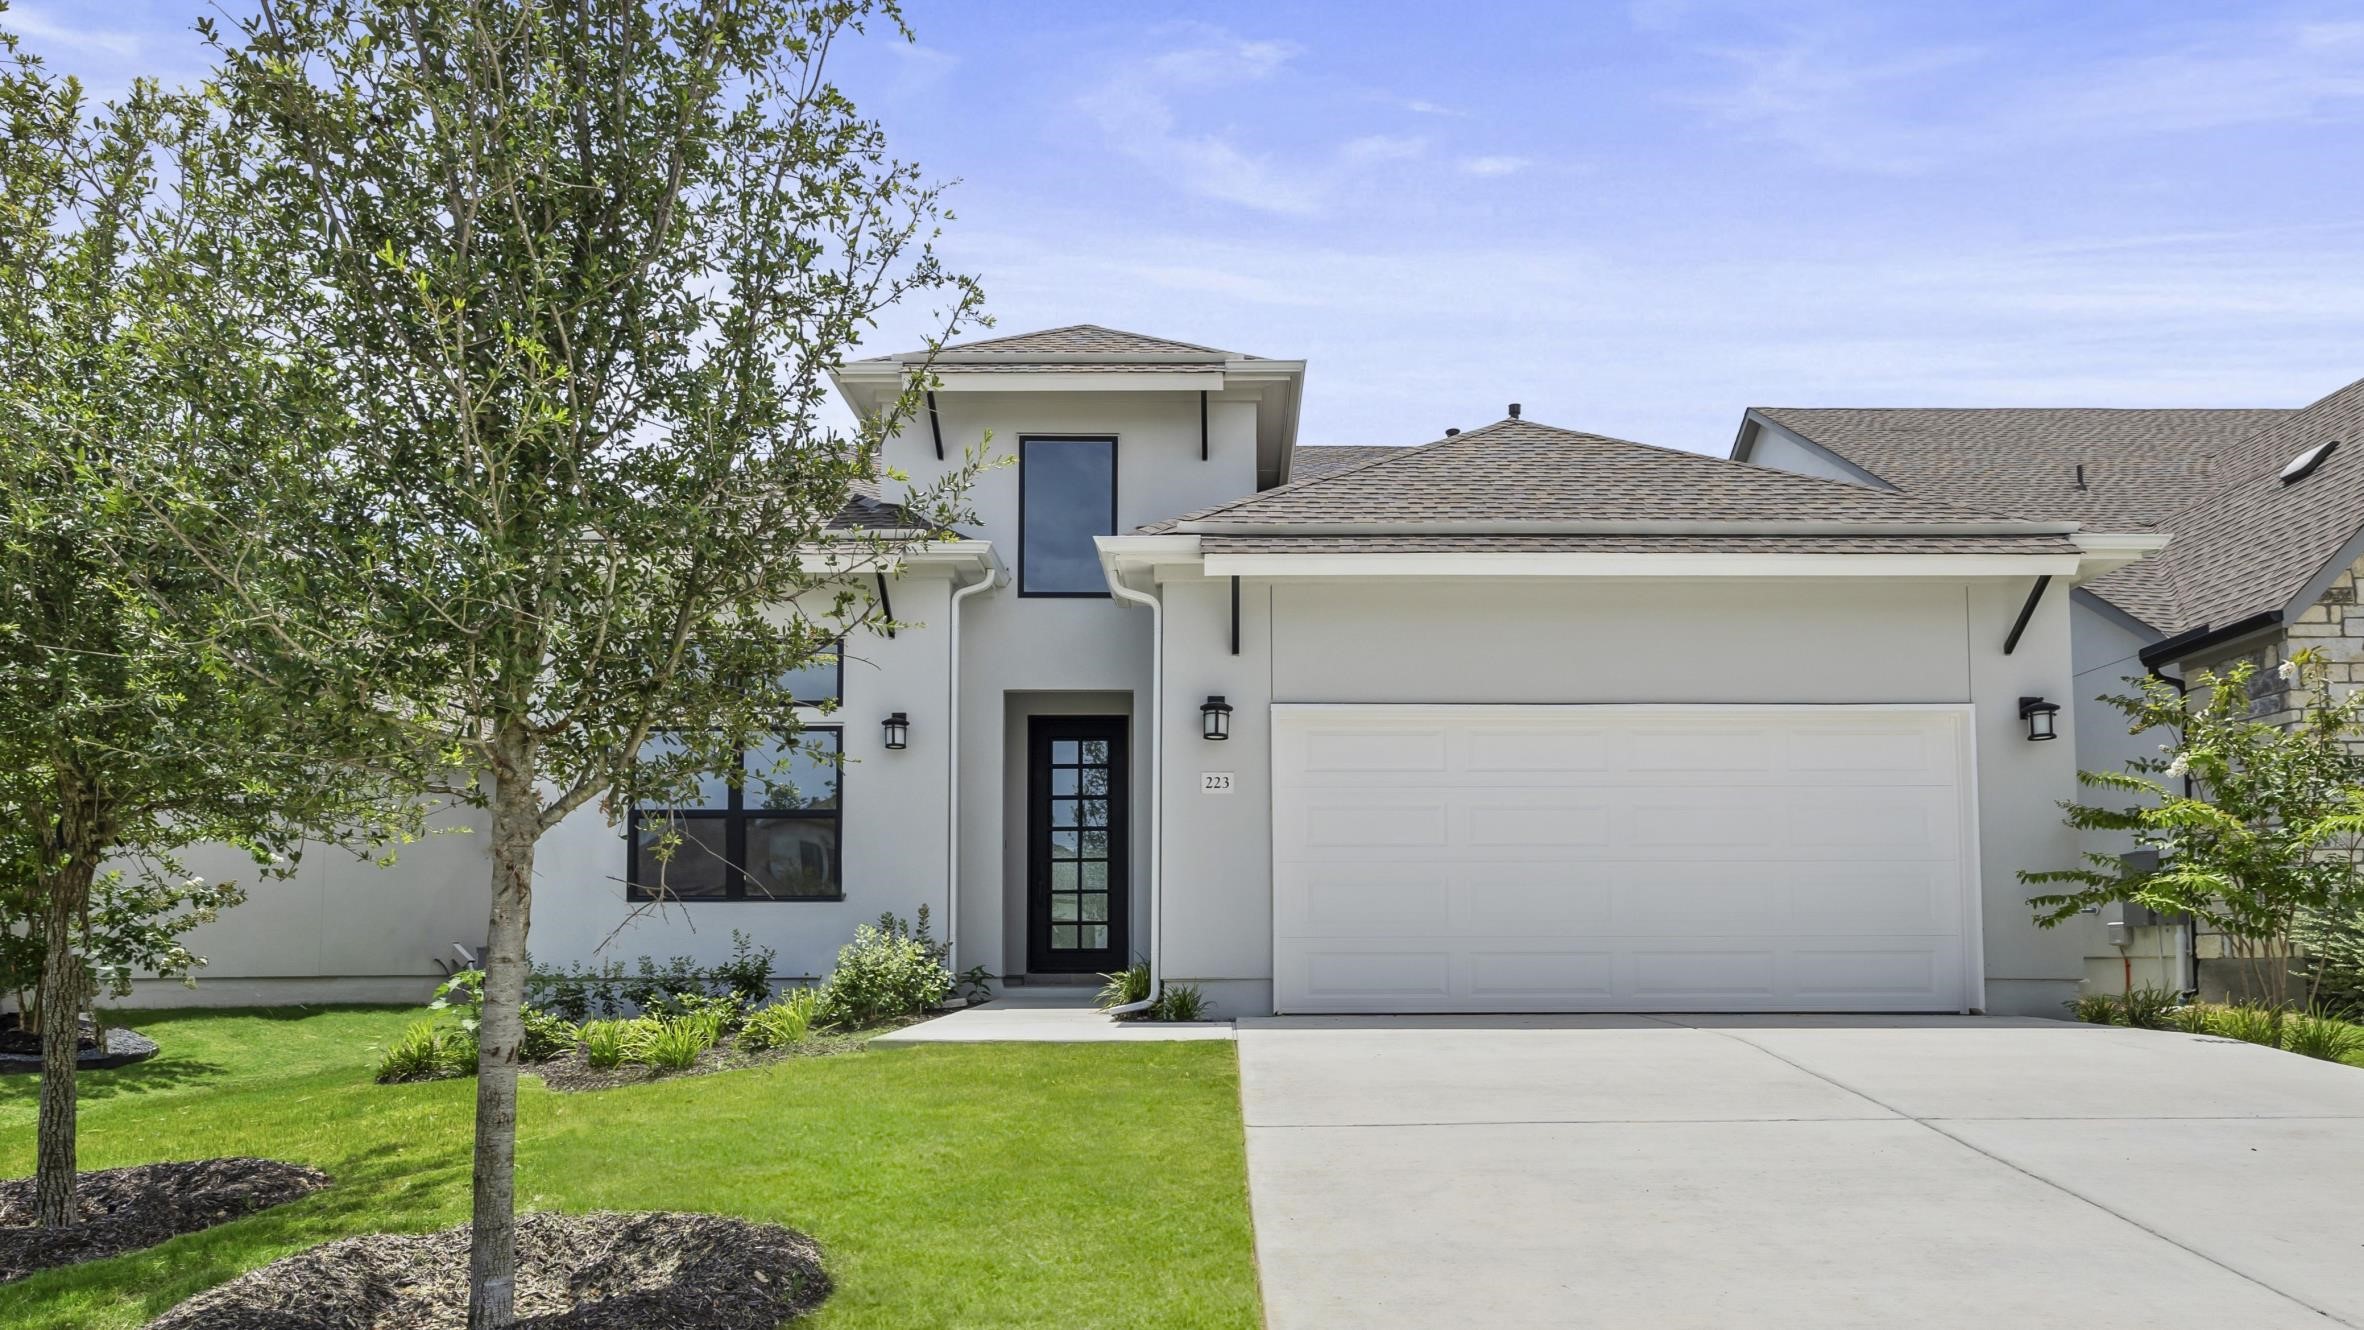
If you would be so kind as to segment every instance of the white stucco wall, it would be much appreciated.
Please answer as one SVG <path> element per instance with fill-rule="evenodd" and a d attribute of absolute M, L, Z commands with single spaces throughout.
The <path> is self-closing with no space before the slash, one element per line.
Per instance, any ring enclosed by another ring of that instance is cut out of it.
<path fill-rule="evenodd" d="M 1847 578 L 1818 581 L 1533 581 L 1253 582 L 1243 585 L 1241 655 L 1228 655 L 1228 584 L 1210 579 L 1167 583 L 1167 813 L 1162 907 L 1167 977 L 1205 985 L 1230 1014 L 1270 1009 L 1269 712 L 1270 702 L 1600 703 L 1973 702 L 1988 1009 L 2056 1016 L 2081 974 L 2081 946 L 2073 934 L 2035 929 L 2014 870 L 2066 864 L 2076 848 L 2054 805 L 2074 789 L 2072 745 L 2026 743 L 2015 700 L 2030 693 L 2062 701 L 2065 726 L 2074 724 L 2066 598 L 2047 598 L 2012 657 L 2000 648 L 2027 590 L 2021 579 L 1942 582 Z M 1218 746 L 1198 737 L 1197 704 L 1207 692 L 1223 691 L 1236 707 L 1232 741 Z M 1234 771 L 1234 794 L 1200 795 L 1202 770 Z"/>
<path fill-rule="evenodd" d="M 1013 584 L 968 599 L 962 615 L 960 964 L 984 964 L 998 976 L 1024 973 L 1022 803 L 1026 795 L 1021 757 L 1026 714 L 1137 713 L 1148 704 L 1151 631 L 1147 613 L 1109 598 L 1043 598 L 1018 595 L 1018 440 L 1023 434 L 1109 434 L 1117 438 L 1118 529 L 1126 530 L 1254 492 L 1255 406 L 1217 398 L 1209 407 L 1210 458 L 1201 460 L 1197 393 L 940 393 L 938 402 L 948 461 L 937 463 L 926 419 L 888 445 L 888 460 L 923 484 L 957 463 L 962 448 L 989 436 L 992 455 L 1012 461 L 985 474 L 971 495 L 981 535 L 993 541 L 1012 570 Z M 1146 890 L 1148 743 L 1136 732 L 1131 747 L 1134 837 L 1128 876 L 1136 905 L 1129 944 L 1138 953 L 1147 945 L 1141 903 Z"/>

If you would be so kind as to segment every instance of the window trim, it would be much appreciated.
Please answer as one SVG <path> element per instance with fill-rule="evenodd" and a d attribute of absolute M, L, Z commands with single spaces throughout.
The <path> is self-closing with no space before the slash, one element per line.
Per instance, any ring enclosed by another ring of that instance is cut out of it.
<path fill-rule="evenodd" d="M 1103 443 L 1108 447 L 1110 481 L 1109 485 L 1108 526 L 1111 535 L 1119 532 L 1118 513 L 1121 478 L 1120 464 L 1121 456 L 1120 438 L 1115 432 L 1071 434 L 1047 433 L 1027 433 L 1019 435 L 1019 457 L 1017 547 L 1017 595 L 1022 598 L 1065 599 L 1113 599 L 1113 592 L 1105 588 L 1095 591 L 1037 591 L 1028 589 L 1026 571 L 1027 528 L 1026 523 L 1026 454 L 1028 446 L 1034 442 Z"/>
<path fill-rule="evenodd" d="M 639 830 L 644 813 L 634 801 L 627 811 L 624 840 L 624 876 L 626 900 L 633 903 L 664 903 L 683 907 L 715 904 L 833 902 L 846 901 L 843 858 L 845 846 L 844 817 L 846 794 L 843 725 L 800 726 L 797 738 L 823 731 L 836 737 L 837 775 L 835 807 L 827 810 L 749 810 L 744 806 L 746 749 L 738 752 L 741 781 L 730 787 L 729 806 L 723 809 L 667 809 L 648 812 L 670 819 L 720 821 L 725 824 L 726 892 L 719 896 L 684 897 L 652 891 L 638 881 Z M 754 818 L 826 822 L 836 827 L 835 892 L 827 895 L 766 895 L 750 891 L 746 866 L 748 822 Z"/>
<path fill-rule="evenodd" d="M 845 704 L 845 649 L 851 633 L 834 640 L 827 653 L 833 657 L 833 689 L 831 697 L 821 700 L 795 699 L 794 705 L 800 711 L 809 709 L 829 714 L 826 708 L 842 709 Z M 803 729 L 840 728 L 835 726 L 804 726 Z"/>

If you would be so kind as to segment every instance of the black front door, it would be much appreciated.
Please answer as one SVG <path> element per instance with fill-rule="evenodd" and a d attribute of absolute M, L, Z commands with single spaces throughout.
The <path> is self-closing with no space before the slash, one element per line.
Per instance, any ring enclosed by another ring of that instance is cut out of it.
<path fill-rule="evenodd" d="M 1031 717 L 1029 731 L 1028 892 L 1028 969 L 1036 973 L 1109 972 L 1127 965 L 1126 752 L 1127 717 Z"/>

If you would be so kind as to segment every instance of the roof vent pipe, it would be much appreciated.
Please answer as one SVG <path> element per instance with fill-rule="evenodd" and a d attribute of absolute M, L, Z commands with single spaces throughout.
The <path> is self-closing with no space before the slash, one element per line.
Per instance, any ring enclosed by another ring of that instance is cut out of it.
<path fill-rule="evenodd" d="M 1518 419 L 1521 415 L 1521 404 L 1514 402 L 1509 404 L 1508 409 L 1508 414 L 1511 419 Z"/>
<path fill-rule="evenodd" d="M 1451 427 L 1444 430 L 1444 437 L 1456 437 L 1461 431 L 1456 427 Z"/>
<path fill-rule="evenodd" d="M 2085 469 L 2082 463 L 2075 466 L 2075 488 L 2080 491 L 2084 491 L 2088 488 L 2085 476 Z"/>

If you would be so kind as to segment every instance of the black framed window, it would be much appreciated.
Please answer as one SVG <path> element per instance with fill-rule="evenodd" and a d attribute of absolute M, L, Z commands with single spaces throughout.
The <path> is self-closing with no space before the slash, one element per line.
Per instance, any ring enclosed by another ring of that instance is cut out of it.
<path fill-rule="evenodd" d="M 1093 537 L 1116 533 L 1117 445 L 1113 437 L 1020 437 L 1019 594 L 1029 596 L 1110 596 L 1100 565 Z"/>
<path fill-rule="evenodd" d="M 826 655 L 817 654 L 807 659 L 802 666 L 782 676 L 782 684 L 799 705 L 834 706 L 843 701 L 843 640 L 830 646 Z"/>
<path fill-rule="evenodd" d="M 841 862 L 842 781 L 841 732 L 835 728 L 806 728 L 792 741 L 775 740 L 738 753 L 738 771 L 702 775 L 689 805 L 636 802 L 628 817 L 627 891 L 632 900 L 835 900 L 843 897 Z M 652 739 L 647 752 L 678 751 L 678 740 Z M 668 861 L 657 852 L 670 831 L 679 837 Z"/>

